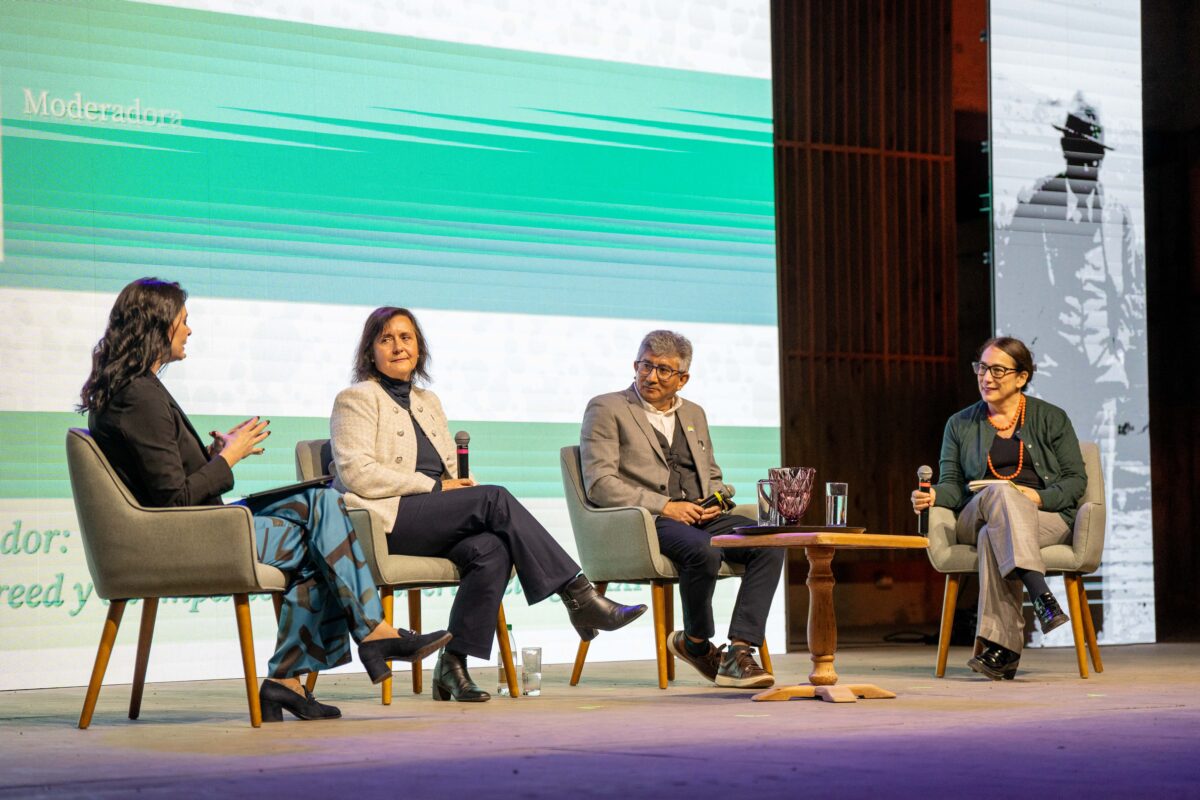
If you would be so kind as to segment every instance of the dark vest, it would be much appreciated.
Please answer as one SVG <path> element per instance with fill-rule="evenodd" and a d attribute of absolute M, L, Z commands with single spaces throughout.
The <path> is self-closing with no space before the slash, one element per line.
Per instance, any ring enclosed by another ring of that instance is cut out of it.
<path fill-rule="evenodd" d="M 676 418 L 676 429 L 673 441 L 669 444 L 665 436 L 655 428 L 654 431 L 669 468 L 668 496 L 674 500 L 684 499 L 698 502 L 703 499 L 700 479 L 696 468 L 696 464 L 678 418 Z"/>

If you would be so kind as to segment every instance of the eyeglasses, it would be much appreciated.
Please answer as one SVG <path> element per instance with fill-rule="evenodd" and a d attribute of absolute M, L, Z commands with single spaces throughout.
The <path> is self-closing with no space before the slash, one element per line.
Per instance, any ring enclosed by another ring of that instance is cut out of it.
<path fill-rule="evenodd" d="M 664 365 L 657 365 L 651 362 L 644 360 L 635 362 L 636 369 L 640 375 L 648 375 L 652 370 L 656 373 L 659 380 L 665 381 L 670 379 L 674 375 L 683 375 L 687 372 L 680 370 L 676 370 Z"/>
<path fill-rule="evenodd" d="M 971 370 L 978 376 L 982 376 L 985 371 L 994 379 L 999 380 L 1003 379 L 1005 375 L 1011 372 L 1020 372 L 1020 368 L 1013 368 L 1000 365 L 991 365 L 979 361 L 971 362 Z"/>

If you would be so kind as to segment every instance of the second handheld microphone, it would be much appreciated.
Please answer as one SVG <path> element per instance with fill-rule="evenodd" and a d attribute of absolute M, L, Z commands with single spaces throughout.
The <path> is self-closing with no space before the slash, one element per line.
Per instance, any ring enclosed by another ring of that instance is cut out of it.
<path fill-rule="evenodd" d="M 925 493 L 929 493 L 931 488 L 931 482 L 933 473 L 931 467 L 923 465 L 917 469 L 918 485 L 918 490 Z M 929 532 L 929 509 L 927 508 L 918 513 L 917 534 L 923 536 L 927 536 Z"/>
<path fill-rule="evenodd" d="M 457 446 L 457 468 L 458 478 L 465 479 L 470 477 L 469 464 L 469 447 L 470 435 L 465 431 L 460 431 L 455 434 L 454 438 Z"/>

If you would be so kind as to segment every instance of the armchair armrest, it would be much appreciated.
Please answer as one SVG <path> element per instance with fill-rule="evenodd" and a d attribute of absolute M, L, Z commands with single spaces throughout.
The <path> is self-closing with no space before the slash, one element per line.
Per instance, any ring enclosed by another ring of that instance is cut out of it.
<path fill-rule="evenodd" d="M 653 517 L 645 507 L 621 507 L 601 508 L 589 507 L 580 511 L 573 524 L 579 557 L 592 581 L 653 579 L 660 576 L 655 561 L 661 557 Z"/>
<path fill-rule="evenodd" d="M 237 505 L 224 506 L 184 507 L 150 509 L 139 507 L 126 508 L 120 519 L 85 538 L 85 552 L 98 596 L 107 599 L 244 593 L 263 590 L 254 567 L 258 560 L 253 518 L 249 508 Z"/>
<path fill-rule="evenodd" d="M 929 513 L 929 530 L 928 534 L 929 544 L 927 554 L 932 565 L 939 570 L 948 565 L 951 559 L 951 549 L 956 543 L 956 515 L 948 508 L 934 506 Z"/>
<path fill-rule="evenodd" d="M 743 516 L 753 521 L 757 521 L 758 515 L 758 508 L 756 504 L 743 503 L 735 505 L 730 511 L 730 514 Z"/>
<path fill-rule="evenodd" d="M 378 554 L 382 551 L 383 555 L 388 555 L 386 536 L 382 530 L 382 525 L 378 524 L 374 516 L 367 509 L 348 509 L 348 514 L 353 526 L 358 541 L 362 549 L 376 586 L 381 586 L 385 584 L 378 562 Z"/>
<path fill-rule="evenodd" d="M 1102 503 L 1089 502 L 1081 505 L 1076 516 L 1071 546 L 1074 553 L 1074 559 L 1079 572 L 1086 573 L 1094 572 L 1100 565 L 1103 553 L 1106 521 L 1106 508 Z"/>

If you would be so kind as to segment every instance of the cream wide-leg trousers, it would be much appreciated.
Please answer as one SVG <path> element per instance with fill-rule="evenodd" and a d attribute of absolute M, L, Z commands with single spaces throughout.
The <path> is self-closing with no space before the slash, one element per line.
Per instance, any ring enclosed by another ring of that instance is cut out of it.
<path fill-rule="evenodd" d="M 977 636 L 1020 654 L 1024 643 L 1022 603 L 1023 583 L 1012 571 L 1017 568 L 1045 573 L 1045 566 L 1041 554 L 1041 547 L 1069 542 L 1073 532 L 1059 513 L 1042 511 L 1010 483 L 986 486 L 972 498 L 958 515 L 956 531 L 957 542 L 976 545 L 978 553 L 979 598 Z"/>

